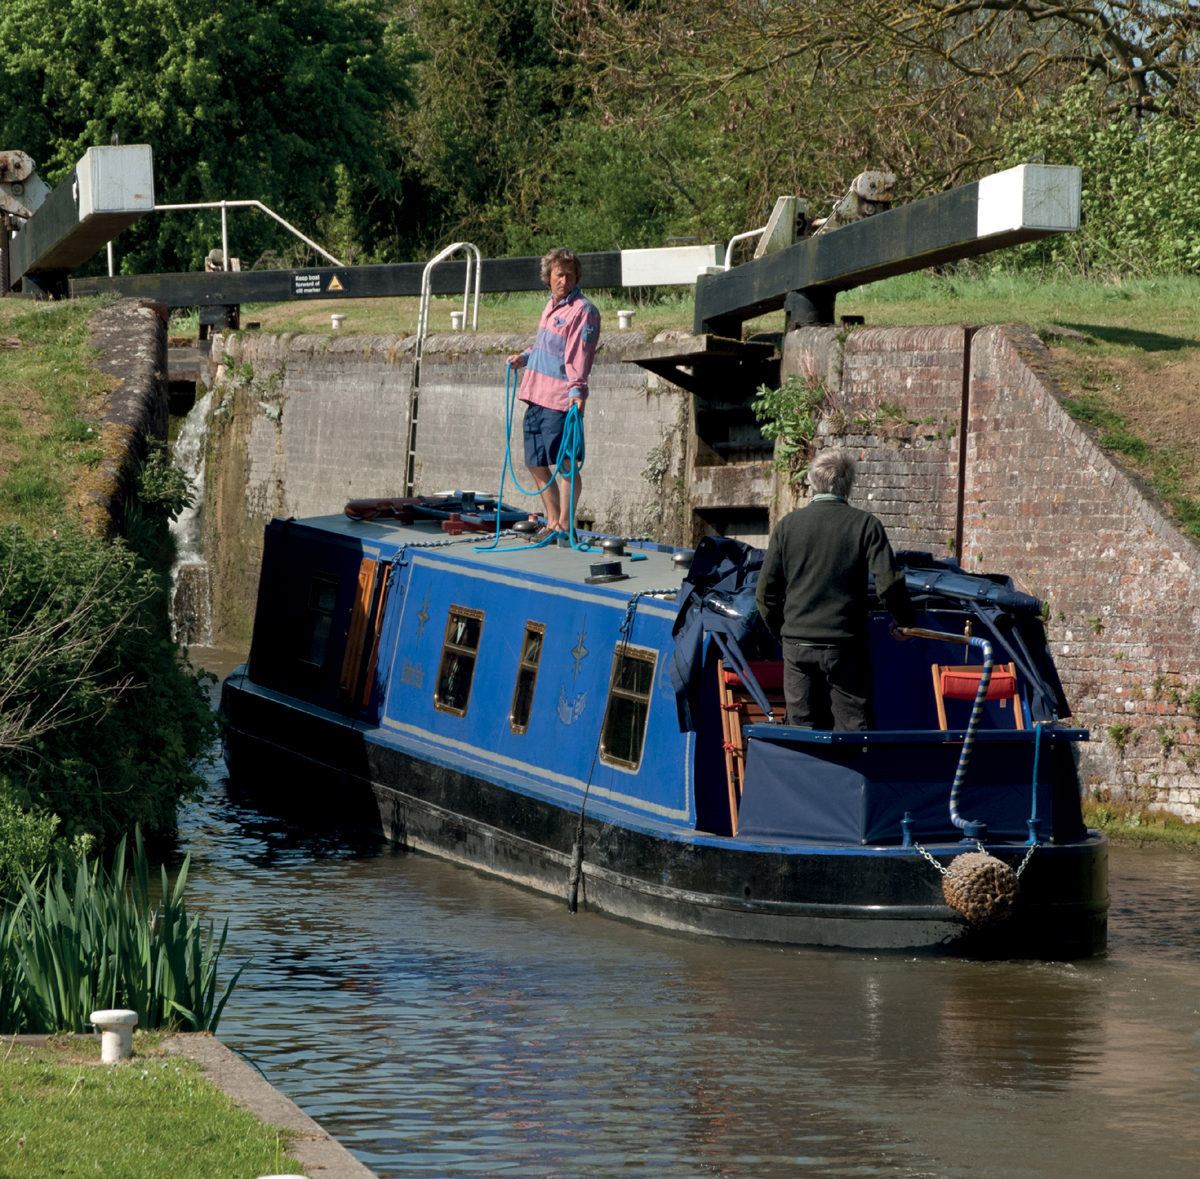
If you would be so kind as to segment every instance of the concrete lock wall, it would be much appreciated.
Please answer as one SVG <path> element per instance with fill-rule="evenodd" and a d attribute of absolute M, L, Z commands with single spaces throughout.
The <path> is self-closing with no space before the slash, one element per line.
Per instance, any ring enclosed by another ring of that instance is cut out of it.
<path fill-rule="evenodd" d="M 349 499 L 403 496 L 415 339 L 400 337 L 339 337 L 237 333 L 213 338 L 211 376 L 214 383 L 204 522 L 204 551 L 213 575 L 213 626 L 218 641 L 247 642 L 253 612 L 265 523 L 273 516 L 299 517 L 340 513 Z M 590 380 L 590 397 L 585 415 L 588 455 L 576 519 L 597 529 L 626 536 L 647 535 L 682 543 L 684 524 L 682 493 L 689 410 L 688 396 L 672 385 L 651 386 L 646 372 L 624 359 L 624 351 L 644 341 L 640 332 L 602 336 Z M 423 349 L 414 488 L 419 495 L 462 488 L 496 492 L 504 459 L 504 397 L 506 356 L 533 344 L 531 335 L 455 334 L 427 338 Z M 524 465 L 519 404 L 511 442 L 514 464 L 523 486 L 532 486 Z M 540 502 L 517 494 L 508 483 L 505 501 L 540 511 Z"/>
<path fill-rule="evenodd" d="M 1163 807 L 1192 820 L 1200 818 L 1200 736 L 1187 697 L 1200 681 L 1200 544 L 1180 530 L 1146 487 L 1096 446 L 1093 435 L 1062 409 L 1063 392 L 1048 374 L 1046 349 L 1028 328 L 1008 326 L 981 329 L 970 341 L 962 564 L 967 570 L 1009 573 L 1017 587 L 1048 604 L 1047 632 L 1076 724 L 1090 728 L 1092 741 L 1081 746 L 1081 781 L 1090 789 L 1110 788 L 1117 797 Z M 964 328 L 860 329 L 841 339 L 834 329 L 801 329 L 784 340 L 784 374 L 814 364 L 825 378 L 832 406 L 820 426 L 818 445 L 849 448 L 860 461 L 855 502 L 879 514 L 896 549 L 913 548 L 949 556 L 955 534 L 963 392 Z"/>

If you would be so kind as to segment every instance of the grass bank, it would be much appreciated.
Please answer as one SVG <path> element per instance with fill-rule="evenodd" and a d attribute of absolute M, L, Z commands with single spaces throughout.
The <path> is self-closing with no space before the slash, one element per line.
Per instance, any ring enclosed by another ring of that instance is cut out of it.
<path fill-rule="evenodd" d="M 1103 831 L 1112 842 L 1141 846 L 1168 846 L 1187 851 L 1200 852 L 1200 824 L 1188 823 L 1178 816 L 1161 811 L 1106 802 L 1085 802 L 1083 806 L 1083 816 L 1086 826 Z"/>
<path fill-rule="evenodd" d="M 18 521 L 42 535 L 57 526 L 73 499 L 73 488 L 103 460 L 98 419 L 106 395 L 114 386 L 115 380 L 89 367 L 95 353 L 88 346 L 88 321 L 107 301 L 99 299 L 39 304 L 26 300 L 8 299 L 0 301 L 0 524 Z"/>
<path fill-rule="evenodd" d="M 133 1058 L 118 1067 L 102 1066 L 98 1039 L 52 1038 L 44 1049 L 0 1041 L 0 1172 L 7 1179 L 57 1179 L 64 1175 L 106 1175 L 129 1179 L 241 1179 L 260 1174 L 301 1173 L 299 1164 L 287 1155 L 287 1139 L 275 1128 L 264 1125 L 204 1078 L 197 1065 L 163 1051 L 161 1035 L 135 1035 Z"/>
<path fill-rule="evenodd" d="M 335 313 L 347 316 L 342 331 L 350 335 L 413 335 L 417 329 L 419 298 L 381 298 L 356 300 L 318 300 L 269 305 L 243 304 L 241 316 L 243 327 L 256 322 L 264 332 L 332 333 L 331 315 Z M 611 331 L 616 329 L 618 309 L 635 309 L 635 328 L 651 337 L 666 328 L 692 329 L 694 302 L 690 288 L 677 294 L 668 293 L 652 301 L 614 297 L 606 292 L 588 292 Z M 483 332 L 534 334 L 547 297 L 534 291 L 509 294 L 483 295 L 480 300 L 479 330 Z M 462 297 L 438 296 L 431 301 L 430 334 L 446 333 L 451 330 L 450 312 L 462 310 Z M 172 319 L 171 334 L 196 334 L 195 315 Z"/>
<path fill-rule="evenodd" d="M 188 763 L 210 747 L 215 727 L 204 690 L 171 640 L 166 607 L 167 573 L 174 550 L 167 522 L 186 497 L 182 482 L 160 450 L 139 466 L 125 506 L 122 541 L 110 544 L 85 532 L 78 508 L 91 501 L 86 492 L 122 437 L 122 427 L 100 423 L 116 380 L 91 368 L 98 354 L 89 346 L 90 320 L 109 300 L 43 303 L 13 298 L 0 300 L 0 831 L 0 877 L 18 867 L 35 872 L 39 847 L 54 857 L 53 835 L 92 841 L 107 850 L 139 821 L 148 833 L 171 830 L 178 798 L 200 783 Z"/>

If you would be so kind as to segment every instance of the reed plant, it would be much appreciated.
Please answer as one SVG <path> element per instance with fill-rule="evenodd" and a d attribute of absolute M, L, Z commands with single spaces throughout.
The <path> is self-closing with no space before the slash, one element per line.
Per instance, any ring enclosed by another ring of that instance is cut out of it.
<path fill-rule="evenodd" d="M 93 1010 L 124 1007 L 137 1012 L 139 1028 L 173 1027 L 191 1031 L 215 1031 L 241 968 L 218 994 L 218 965 L 227 940 L 228 921 L 218 935 L 213 924 L 188 916 L 184 897 L 190 861 L 187 857 L 172 887 L 163 866 L 158 899 L 152 894 L 149 864 L 140 830 L 136 831 L 132 873 L 126 867 L 126 840 L 118 846 L 111 870 L 82 858 L 72 877 L 61 863 L 36 882 L 23 875 L 19 892 L 0 915 L 0 1032 L 83 1032 Z"/>

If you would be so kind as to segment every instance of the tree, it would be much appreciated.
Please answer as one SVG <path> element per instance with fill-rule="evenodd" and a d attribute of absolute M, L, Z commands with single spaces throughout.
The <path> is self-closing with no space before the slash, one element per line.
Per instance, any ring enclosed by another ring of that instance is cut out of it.
<path fill-rule="evenodd" d="M 551 0 L 407 0 L 402 11 L 420 49 L 421 60 L 414 70 L 415 103 L 398 105 L 391 122 L 403 150 L 404 177 L 415 200 L 416 225 L 409 225 L 413 246 L 428 250 L 459 238 L 473 240 L 487 254 L 502 254 L 512 247 L 512 235 L 536 227 L 544 193 L 544 172 L 565 128 L 576 129 L 588 120 L 587 94 L 580 94 L 574 81 L 579 69 L 563 57 L 554 40 Z"/>
<path fill-rule="evenodd" d="M 707 220 L 720 220 L 726 232 L 762 223 L 776 195 L 789 191 L 814 200 L 820 213 L 864 167 L 884 167 L 900 175 L 905 199 L 944 189 L 996 166 L 1004 152 L 998 130 L 1085 77 L 1099 107 L 1143 115 L 1160 111 L 1193 121 L 1197 112 L 1196 33 L 1200 12 L 1190 0 L 1066 0 L 882 0 L 858 5 L 812 0 L 556 0 L 561 42 L 586 67 L 596 101 L 613 123 L 672 130 L 678 143 L 686 142 L 685 120 L 695 126 L 697 144 L 723 138 L 724 151 L 702 150 L 699 158 L 717 159 L 741 199 L 725 200 L 725 211 L 741 207 L 741 219 L 706 208 Z"/>
<path fill-rule="evenodd" d="M 400 23 L 381 17 L 382 0 L 227 0 L 218 6 L 199 0 L 14 0 L 0 11 L 0 84 L 6 97 L 0 112 L 0 140 L 33 155 L 45 180 L 57 183 L 89 146 L 108 144 L 115 133 L 123 143 L 149 143 L 154 150 L 157 202 L 178 203 L 256 197 L 309 232 L 338 199 L 337 168 L 341 166 L 354 198 L 352 216 L 369 232 L 369 220 L 394 225 L 397 213 L 386 206 L 398 201 L 396 145 L 383 116 L 411 99 L 409 72 L 415 56 L 412 40 Z M 117 242 L 123 271 L 196 269 L 219 238 L 219 214 L 180 213 L 145 218 Z M 231 223 L 231 249 L 251 259 L 268 245 L 286 247 L 295 241 L 262 216 L 242 212 Z"/>

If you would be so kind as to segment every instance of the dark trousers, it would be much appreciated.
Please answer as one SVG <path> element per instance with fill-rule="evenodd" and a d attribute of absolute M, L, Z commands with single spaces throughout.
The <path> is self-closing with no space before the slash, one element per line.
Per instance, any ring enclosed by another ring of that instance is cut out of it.
<path fill-rule="evenodd" d="M 783 641 L 784 689 L 788 725 L 810 729 L 842 731 L 867 731 L 873 727 L 871 700 L 872 681 L 869 654 L 866 644 L 834 648 L 815 648 Z"/>

